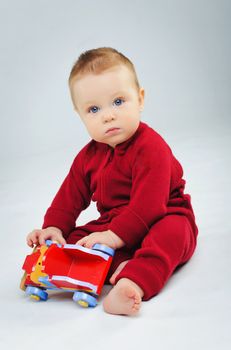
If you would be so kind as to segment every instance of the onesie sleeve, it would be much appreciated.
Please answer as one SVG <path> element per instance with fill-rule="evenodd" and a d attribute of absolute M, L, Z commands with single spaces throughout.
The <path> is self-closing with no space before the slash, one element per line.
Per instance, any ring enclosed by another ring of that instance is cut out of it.
<path fill-rule="evenodd" d="M 167 211 L 167 205 L 170 191 L 171 173 L 171 150 L 166 143 L 158 143 L 155 147 L 150 143 L 139 148 L 135 155 L 132 167 L 132 185 L 129 204 L 125 208 L 119 215 L 113 218 L 108 228 L 111 230 L 121 238 L 129 248 L 131 248 L 141 242 L 141 241 L 148 232 L 150 228 L 154 223 L 165 215 Z"/>
<path fill-rule="evenodd" d="M 62 230 L 64 238 L 67 238 L 69 234 L 75 227 L 75 223 L 82 210 L 86 209 L 89 205 L 91 201 L 90 185 L 87 177 L 84 173 L 84 159 L 86 159 L 86 148 L 83 148 L 78 154 L 74 160 L 70 169 L 60 188 L 54 198 L 44 217 L 44 222 L 41 228 L 45 228 L 50 226 L 54 226 Z"/>

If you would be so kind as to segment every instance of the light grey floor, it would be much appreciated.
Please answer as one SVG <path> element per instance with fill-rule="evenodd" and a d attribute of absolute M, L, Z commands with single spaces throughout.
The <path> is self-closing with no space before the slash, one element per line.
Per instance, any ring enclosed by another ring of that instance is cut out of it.
<path fill-rule="evenodd" d="M 231 264 L 230 253 L 231 236 L 230 223 L 230 168 L 228 164 L 230 157 L 230 130 L 222 126 L 218 129 L 200 131 L 191 138 L 174 134 L 174 149 L 185 169 L 185 176 L 188 181 L 187 190 L 191 193 L 200 231 L 197 251 L 189 263 L 174 275 L 160 294 L 151 300 L 143 303 L 140 314 L 136 317 L 112 316 L 103 312 L 102 301 L 109 287 L 105 287 L 99 301 L 99 305 L 94 309 L 83 309 L 73 303 L 70 295 L 55 294 L 45 303 L 37 303 L 27 298 L 19 288 L 19 284 L 22 273 L 21 267 L 26 254 L 31 250 L 25 245 L 25 236 L 32 229 L 41 225 L 44 212 L 66 173 L 76 150 L 71 149 L 45 154 L 39 154 L 29 158 L 18 158 L 3 165 L 1 172 L 0 192 L 1 210 L 1 258 L 0 341 L 0 349 L 12 349 L 16 347 L 23 350 L 45 348 L 60 349 L 95 348 L 102 349 L 124 347 L 126 343 L 126 349 L 137 349 L 151 346 L 156 349 L 230 349 L 230 331 L 230 268 Z M 78 223 L 82 224 L 96 215 L 96 209 L 92 206 L 81 215 Z"/>

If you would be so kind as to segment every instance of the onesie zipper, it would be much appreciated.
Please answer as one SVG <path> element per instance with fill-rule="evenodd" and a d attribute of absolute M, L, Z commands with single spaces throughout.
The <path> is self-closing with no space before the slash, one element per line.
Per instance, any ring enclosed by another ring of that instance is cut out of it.
<path fill-rule="evenodd" d="M 101 194 L 100 202 L 101 200 L 101 205 L 104 206 L 104 198 L 105 184 L 106 175 L 109 170 L 111 164 L 114 156 L 114 149 L 112 148 L 108 157 L 108 160 L 102 170 L 100 178 L 100 196 Z"/>

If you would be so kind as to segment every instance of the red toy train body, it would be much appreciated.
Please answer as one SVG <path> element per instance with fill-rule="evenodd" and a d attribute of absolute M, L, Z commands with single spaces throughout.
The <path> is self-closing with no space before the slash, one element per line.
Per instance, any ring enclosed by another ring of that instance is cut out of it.
<path fill-rule="evenodd" d="M 25 271 L 20 287 L 29 295 L 36 300 L 47 300 L 48 296 L 47 290 L 60 290 L 74 292 L 73 300 L 77 302 L 83 307 L 96 306 L 97 302 L 97 298 L 100 294 L 114 255 L 114 250 L 106 246 L 99 244 L 95 244 L 92 249 L 85 248 L 79 245 L 67 244 L 63 245 L 55 243 L 51 241 L 46 241 L 46 244 L 36 247 L 31 254 L 27 256 L 22 267 Z"/>

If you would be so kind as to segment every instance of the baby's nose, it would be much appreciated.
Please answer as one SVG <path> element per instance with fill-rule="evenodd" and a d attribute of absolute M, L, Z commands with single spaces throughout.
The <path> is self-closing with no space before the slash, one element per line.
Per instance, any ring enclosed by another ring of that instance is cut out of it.
<path fill-rule="evenodd" d="M 105 113 L 104 112 L 103 119 L 106 123 L 107 122 L 115 119 L 115 117 L 114 113 L 113 113 L 109 111 Z"/>

